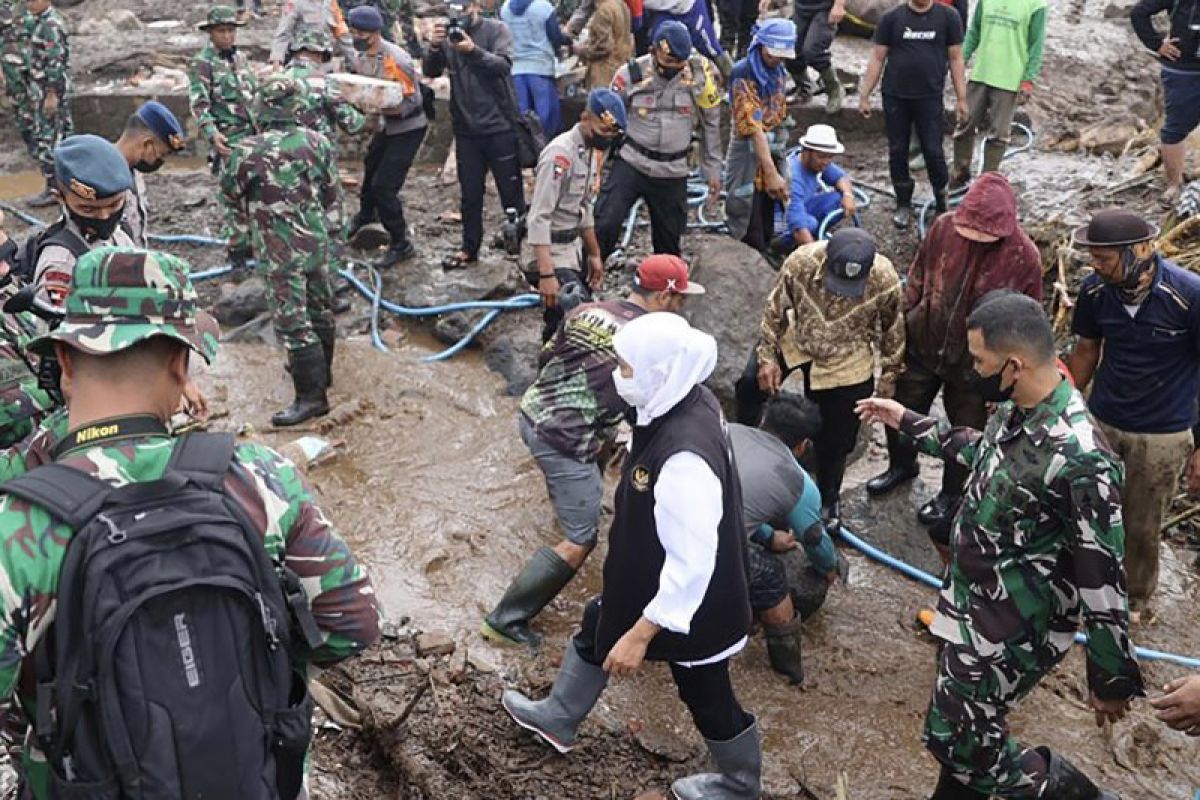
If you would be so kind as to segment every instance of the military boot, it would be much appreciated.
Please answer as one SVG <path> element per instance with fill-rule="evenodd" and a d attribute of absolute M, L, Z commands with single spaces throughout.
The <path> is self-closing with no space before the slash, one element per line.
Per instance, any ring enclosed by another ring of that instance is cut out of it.
<path fill-rule="evenodd" d="M 316 330 L 317 335 L 320 340 L 325 362 L 326 372 L 326 388 L 332 388 L 332 367 L 337 339 L 336 328 L 324 328 Z"/>
<path fill-rule="evenodd" d="M 494 610 L 488 614 L 481 628 L 481 633 L 487 638 L 502 644 L 524 644 L 534 648 L 540 644 L 541 637 L 529 627 L 531 621 L 562 589 L 574 576 L 576 571 L 551 548 L 543 546 L 536 551 L 510 585 Z"/>
<path fill-rule="evenodd" d="M 953 194 L 967 187 L 971 179 L 971 165 L 974 154 L 974 137 L 966 135 L 957 136 L 953 137 L 953 160 L 948 191 Z"/>
<path fill-rule="evenodd" d="M 1004 142 L 987 139 L 984 144 L 982 172 L 998 171 L 1007 150 L 1008 145 Z"/>
<path fill-rule="evenodd" d="M 296 398 L 290 406 L 272 416 L 272 424 L 277 427 L 295 426 L 312 418 L 327 414 L 329 410 L 326 393 L 327 381 L 325 354 L 320 343 L 288 352 L 289 364 Z"/>
<path fill-rule="evenodd" d="M 952 772 L 947 768 L 943 766 L 940 775 L 938 784 L 929 800 L 989 800 L 990 795 L 975 790 L 954 778 Z"/>
<path fill-rule="evenodd" d="M 1048 765 L 1048 780 L 1043 796 L 1057 800 L 1121 800 L 1116 793 L 1100 789 L 1090 779 L 1064 758 L 1045 747 L 1037 747 L 1037 752 L 1042 755 Z"/>
<path fill-rule="evenodd" d="M 845 99 L 845 90 L 837 76 L 836 71 L 832 65 L 819 73 L 826 92 L 826 104 L 825 113 L 829 115 L 838 114 L 842 109 Z"/>
<path fill-rule="evenodd" d="M 792 685 L 799 685 L 803 683 L 804 676 L 802 663 L 801 620 L 798 614 L 791 622 L 780 625 L 765 625 L 764 630 L 766 638 L 769 660 L 773 670 L 787 677 Z"/>
<path fill-rule="evenodd" d="M 672 784 L 672 791 L 676 800 L 758 800 L 761 794 L 761 746 L 759 729 L 756 721 L 731 740 L 720 742 L 705 739 L 705 743 L 719 772 L 694 775 L 677 780 Z"/>
<path fill-rule="evenodd" d="M 25 205 L 32 208 L 40 208 L 52 206 L 57 204 L 58 200 L 52 192 L 50 183 L 48 180 L 43 190 L 39 193 L 25 200 Z"/>
<path fill-rule="evenodd" d="M 912 198 L 915 186 L 912 181 L 895 183 L 894 187 L 896 198 L 896 209 L 892 217 L 893 224 L 897 229 L 904 230 L 908 228 L 911 223 L 912 213 Z"/>
<path fill-rule="evenodd" d="M 587 663 L 579 655 L 573 642 L 569 642 L 563 657 L 563 661 L 549 696 L 541 701 L 532 701 L 520 693 L 510 690 L 504 692 L 501 701 L 504 708 L 518 725 L 536 734 L 561 753 L 570 752 L 576 745 L 578 727 L 590 712 L 607 684 L 608 675 L 601 667 Z"/>

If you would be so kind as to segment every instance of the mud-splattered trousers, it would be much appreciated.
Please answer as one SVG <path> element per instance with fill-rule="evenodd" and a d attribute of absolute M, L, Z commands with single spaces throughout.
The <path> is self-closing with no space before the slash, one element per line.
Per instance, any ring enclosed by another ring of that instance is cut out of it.
<path fill-rule="evenodd" d="M 1007 714 L 1070 649 L 1081 622 L 1087 634 L 1087 674 L 1090 691 L 1104 700 L 1124 700 L 1143 694 L 1142 680 L 1129 637 L 1125 578 L 1121 561 L 1124 551 L 1120 490 L 1123 474 L 1119 461 L 1093 426 L 1081 396 L 1065 379 L 1045 400 L 1029 410 L 1002 402 L 982 432 L 948 425 L 907 411 L 899 429 L 928 454 L 957 461 L 972 470 L 951 535 L 952 560 L 931 632 L 945 642 L 925 728 L 925 743 L 935 758 L 976 791 L 1001 797 L 1042 797 L 1047 781 L 1045 758 L 1008 735 Z"/>
<path fill-rule="evenodd" d="M 7 12 L 0 3 L 0 18 L 9 18 L 8 24 L 0 23 L 0 69 L 3 75 L 7 95 L 13 107 L 14 122 L 30 156 L 36 159 L 36 150 L 33 139 L 34 115 L 29 99 L 27 54 L 29 49 L 29 41 L 37 19 L 24 10 L 23 2 L 11 0 Z"/>
<path fill-rule="evenodd" d="M 221 179 L 222 194 L 247 222 L 256 259 L 270 288 L 273 323 L 279 339 L 287 350 L 293 351 L 320 344 L 319 331 L 331 332 L 335 325 L 332 310 L 333 294 L 328 265 L 331 252 L 331 232 L 338 229 L 326 219 L 327 209 L 340 208 L 340 187 L 333 147 L 323 135 L 298 127 L 292 121 L 243 140 L 233 151 Z"/>
<path fill-rule="evenodd" d="M 52 7 L 34 18 L 25 59 L 27 80 L 27 101 L 32 117 L 31 135 L 35 157 L 43 174 L 49 182 L 53 176 L 53 151 L 61 140 L 72 134 L 73 128 L 70 106 L 71 81 L 69 71 L 69 45 L 65 22 Z M 46 99 L 51 93 L 57 97 L 57 106 L 52 110 L 46 109 Z"/>

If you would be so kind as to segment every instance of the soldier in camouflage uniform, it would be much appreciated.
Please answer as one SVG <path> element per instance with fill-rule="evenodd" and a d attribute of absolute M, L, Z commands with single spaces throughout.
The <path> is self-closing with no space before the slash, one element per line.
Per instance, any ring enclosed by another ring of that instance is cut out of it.
<path fill-rule="evenodd" d="M 35 154 L 47 183 L 43 192 L 27 202 L 33 207 L 51 206 L 57 202 L 51 192 L 53 177 L 53 152 L 59 141 L 70 135 L 73 127 L 69 104 L 71 88 L 69 43 L 65 20 L 51 7 L 50 0 L 26 0 L 26 8 L 33 19 L 25 55 L 28 101 L 33 117 L 32 138 L 34 142 Z"/>
<path fill-rule="evenodd" d="M 282 65 L 291 49 L 296 37 L 308 32 L 318 32 L 332 37 L 336 43 L 339 54 L 350 61 L 355 53 L 347 24 L 337 0 L 287 0 L 273 38 L 270 53 L 270 61 L 274 64 Z"/>
<path fill-rule="evenodd" d="M 250 228 L 254 252 L 272 290 L 272 310 L 275 329 L 286 349 L 295 391 L 295 402 L 271 418 L 276 426 L 294 425 L 328 412 L 327 391 L 337 334 L 332 312 L 333 292 L 328 268 L 333 230 L 326 218 L 328 209 L 340 208 L 340 186 L 334 151 L 327 137 L 297 125 L 297 111 L 309 103 L 305 84 L 280 73 L 263 82 L 256 111 L 265 132 L 245 139 L 234 149 L 220 185 L 225 202 L 236 208 Z"/>
<path fill-rule="evenodd" d="M 3 75 L 7 95 L 12 105 L 16 126 L 30 156 L 36 159 L 36 150 L 33 138 L 34 117 L 28 91 L 28 74 L 25 55 L 29 49 L 29 41 L 36 19 L 27 12 L 23 0 L 3 0 L 0 4 L 0 69 Z"/>
<path fill-rule="evenodd" d="M 688 279 L 688 267 L 681 257 L 655 254 L 642 262 L 637 271 L 634 285 L 627 299 L 584 304 L 573 309 L 539 355 L 539 375 L 522 399 L 519 423 L 521 436 L 543 471 L 552 504 L 565 538 L 554 547 L 540 547 L 513 581 L 495 609 L 484 619 L 482 635 L 500 643 L 537 645 L 541 637 L 530 628 L 530 622 L 572 578 L 596 544 L 604 482 L 599 464 L 602 450 L 610 443 L 628 408 L 616 392 L 612 377 L 617 364 L 612 338 L 627 322 L 651 311 L 679 311 L 686 295 L 703 294 L 704 288 Z"/>
<path fill-rule="evenodd" d="M 217 5 L 211 8 L 205 22 L 197 27 L 209 34 L 210 43 L 193 57 L 188 67 L 190 108 L 200 133 L 209 143 L 213 175 L 221 177 L 223 163 L 229 157 L 232 147 L 244 138 L 258 132 L 253 112 L 257 81 L 246 57 L 236 49 L 236 28 L 241 25 L 232 6 Z M 229 239 L 229 256 L 234 266 L 244 266 L 251 250 L 247 231 L 237 224 L 238 216 L 233 207 L 225 205 L 225 234 Z"/>
<path fill-rule="evenodd" d="M 30 343 L 40 353 L 54 348 L 68 356 L 63 368 L 89 403 L 73 412 L 74 432 L 95 432 L 87 424 L 99 419 L 118 431 L 97 437 L 67 435 L 54 451 L 54 460 L 117 485 L 161 479 L 173 450 L 171 437 L 156 409 L 174 408 L 186 378 L 188 349 L 211 362 L 218 340 L 199 326 L 196 294 L 188 279 L 189 266 L 176 256 L 127 248 L 102 248 L 81 258 L 66 306 L 66 321 L 54 332 Z M 301 671 L 307 661 L 323 666 L 339 662 L 373 643 L 378 638 L 378 611 L 369 579 L 317 505 L 296 467 L 274 451 L 258 444 L 240 444 L 224 481 L 224 490 L 254 524 L 270 557 L 283 561 L 301 577 L 324 642 L 314 650 L 296 654 Z M 14 695 L 24 662 L 53 622 L 58 576 L 73 531 L 25 501 L 0 494 L 0 535 L 7 544 L 0 555 L 0 579 L 13 590 L 0 597 L 0 697 Z M 29 795 L 37 800 L 48 796 L 47 760 L 31 743 L 26 749 L 23 766 Z M 139 361 L 118 378 L 98 365 L 134 349 L 163 359 L 150 367 Z M 36 719 L 35 697 L 23 694 L 19 698 L 28 719 Z M 126 436 L 121 429 L 136 422 L 141 432 Z M 162 396 L 148 396 L 146 384 L 159 386 Z M 164 338 L 179 344 L 170 350 L 159 345 Z M 160 368 L 162 373 L 130 375 Z"/>
<path fill-rule="evenodd" d="M 318 132 L 333 141 L 335 126 L 349 134 L 358 134 L 364 129 L 366 121 L 362 113 L 326 84 L 322 67 L 331 59 L 332 51 L 328 35 L 320 30 L 302 30 L 293 37 L 290 46 L 291 58 L 287 72 L 292 77 L 307 84 L 303 104 L 297 112 L 297 120 L 301 126 Z"/>
<path fill-rule="evenodd" d="M 966 324 L 978 390 L 987 402 L 999 403 L 983 432 L 958 428 L 919 415 L 890 400 L 868 399 L 858 404 L 864 421 L 879 420 L 912 438 L 922 452 L 963 464 L 971 470 L 963 503 L 953 525 L 951 544 L 953 557 L 930 632 L 942 640 L 938 674 L 925 727 L 925 745 L 944 767 L 934 800 L 985 800 L 989 797 L 1116 800 L 1058 754 L 1045 747 L 1027 748 L 1008 733 L 1007 715 L 1069 651 L 1081 621 L 1087 633 L 1087 678 L 1098 723 L 1122 718 L 1132 699 L 1145 693 L 1129 635 L 1121 502 L 1122 466 L 1088 416 L 1083 398 L 1058 371 L 1052 330 L 1038 301 L 1016 294 L 991 299 L 973 311 Z"/>

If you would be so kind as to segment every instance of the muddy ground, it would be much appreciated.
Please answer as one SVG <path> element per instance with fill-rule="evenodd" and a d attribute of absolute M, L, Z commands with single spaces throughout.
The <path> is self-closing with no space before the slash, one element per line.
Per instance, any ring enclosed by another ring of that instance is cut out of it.
<path fill-rule="evenodd" d="M 582 746 L 568 758 L 555 755 L 506 720 L 497 703 L 502 687 L 544 692 L 584 603 L 599 587 L 602 549 L 539 620 L 548 642 L 539 655 L 496 649 L 476 635 L 478 622 L 531 551 L 557 538 L 540 474 L 516 434 L 514 391 L 529 378 L 539 321 L 535 312 L 508 313 L 483 336 L 488 358 L 473 350 L 443 365 L 419 360 L 438 346 L 427 328 L 394 323 L 384 337 L 394 352 L 375 352 L 366 334 L 369 306 L 360 297 L 339 323 L 347 337 L 338 357 L 333 400 L 359 403 L 359 410 L 326 435 L 342 441 L 337 459 L 310 472 L 323 505 L 372 573 L 387 618 L 386 638 L 376 649 L 324 677 L 358 710 L 336 722 L 321 715 L 311 783 L 318 798 L 582 798 L 630 798 L 643 789 L 667 790 L 671 778 L 703 766 L 703 748 L 660 665 L 610 687 L 583 731 Z M 766 786 L 770 798 L 909 800 L 928 796 L 937 772 L 918 738 L 933 677 L 933 644 L 914 626 L 915 611 L 931 602 L 931 592 L 851 551 L 852 577 L 804 627 L 808 679 L 803 689 L 790 688 L 768 668 L 761 636 L 734 663 L 735 682 L 744 705 L 759 714 L 766 739 Z M 1066 151 L 1098 123 L 1146 129 L 1157 118 L 1156 71 L 1135 43 L 1119 6 L 1075 1 L 1053 7 L 1044 83 L 1025 112 L 1039 136 L 1035 147 L 1004 165 L 1020 194 L 1023 219 L 1049 252 L 1063 231 L 1098 206 L 1117 201 L 1158 216 L 1159 176 L 1133 183 L 1142 150 L 1115 145 L 1105 156 Z M 1194 741 L 1157 725 L 1142 702 L 1128 720 L 1100 731 L 1087 710 L 1082 657 L 1076 651 L 1012 718 L 1013 732 L 1033 743 L 1051 743 L 1125 798 L 1181 800 L 1200 786 Z M 404 272 L 428 270 L 428 287 L 385 276 L 386 291 L 410 303 L 521 292 L 514 263 L 491 251 L 470 275 L 445 278 L 436 263 L 457 246 L 456 190 L 441 183 L 436 164 L 416 169 L 404 194 L 422 260 Z M 89 0 L 69 13 L 81 32 L 92 31 L 92 19 L 127 8 L 143 21 L 177 18 L 186 25 L 164 31 L 92 32 L 75 38 L 74 56 L 81 86 L 123 79 L 139 66 L 177 61 L 200 41 L 188 33 L 204 8 L 175 0 Z M 221 416 L 214 424 L 281 446 L 300 434 L 270 432 L 268 415 L 290 398 L 279 351 L 260 341 L 268 333 L 225 344 L 217 364 L 202 377 Z M 852 466 L 843 499 L 849 521 L 867 538 L 926 570 L 937 564 L 912 511 L 937 487 L 937 466 L 929 462 L 912 490 L 882 502 L 867 500 L 860 484 L 883 467 L 882 434 L 875 430 L 863 458 Z M 1184 531 L 1166 546 L 1158 622 L 1134 631 L 1140 645 L 1200 656 L 1192 550 Z M 149 180 L 155 232 L 218 233 L 213 182 L 198 157 L 171 164 Z M 864 124 L 848 112 L 837 121 L 850 147 L 844 162 L 856 178 L 880 188 L 888 185 L 879 119 Z M 6 113 L 0 123 L 0 201 L 37 190 Z M 876 194 L 862 218 L 901 268 L 915 251 L 916 234 L 894 232 L 887 198 Z M 413 641 L 419 632 L 442 632 L 457 644 L 454 655 L 417 656 Z M 838 39 L 837 61 L 850 77 L 861 71 L 866 48 L 861 41 Z M 220 250 L 181 248 L 198 268 L 221 264 Z M 1157 687 L 1185 670 L 1147 663 L 1147 686 Z M 255 23 L 243 41 L 263 44 L 271 19 Z M 230 289 L 210 284 L 203 291 L 209 301 Z M 647 246 L 644 231 L 634 238 L 633 257 Z M 488 205 L 489 230 L 499 217 L 494 199 Z"/>

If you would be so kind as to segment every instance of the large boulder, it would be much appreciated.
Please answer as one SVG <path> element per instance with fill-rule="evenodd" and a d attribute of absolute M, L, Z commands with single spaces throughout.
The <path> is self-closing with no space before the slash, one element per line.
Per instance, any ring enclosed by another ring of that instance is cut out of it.
<path fill-rule="evenodd" d="M 685 238 L 685 257 L 690 264 L 692 276 L 707 289 L 705 296 L 690 299 L 682 312 L 691 324 L 715 337 L 719 348 L 718 365 L 707 384 L 721 401 L 729 417 L 734 417 L 734 384 L 743 372 L 748 358 L 758 341 L 759 326 L 767 296 L 775 284 L 777 273 L 758 251 L 726 235 L 701 234 Z"/>
<path fill-rule="evenodd" d="M 239 326 L 253 319 L 269 309 L 269 290 L 264 279 L 255 274 L 238 283 L 228 282 L 221 285 L 220 294 L 213 308 L 213 315 L 221 324 L 229 326 Z"/>

